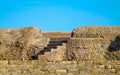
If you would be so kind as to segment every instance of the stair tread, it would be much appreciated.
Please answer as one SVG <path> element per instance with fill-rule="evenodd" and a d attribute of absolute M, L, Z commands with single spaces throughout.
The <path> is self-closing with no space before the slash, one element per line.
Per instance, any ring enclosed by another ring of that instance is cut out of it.
<path fill-rule="evenodd" d="M 63 43 L 67 43 L 67 41 L 50 41 L 49 44 L 58 44 Z"/>
<path fill-rule="evenodd" d="M 51 51 L 51 49 L 45 49 L 39 52 Z"/>
<path fill-rule="evenodd" d="M 50 38 L 50 40 L 68 40 L 70 38 Z"/>
<path fill-rule="evenodd" d="M 57 47 L 59 45 L 47 45 L 47 47 Z"/>
<path fill-rule="evenodd" d="M 52 49 L 52 48 L 56 49 L 57 47 L 58 46 L 54 47 L 47 47 L 43 49 Z"/>
<path fill-rule="evenodd" d="M 62 43 L 52 43 L 50 44 L 46 45 L 48 46 L 56 46 L 64 44 Z"/>

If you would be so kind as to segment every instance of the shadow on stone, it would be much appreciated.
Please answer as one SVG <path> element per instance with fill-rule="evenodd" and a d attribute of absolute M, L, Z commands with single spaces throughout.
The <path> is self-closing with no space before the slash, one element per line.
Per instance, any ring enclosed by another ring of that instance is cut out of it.
<path fill-rule="evenodd" d="M 111 42 L 108 48 L 108 52 L 109 50 L 111 52 L 120 50 L 120 34 L 117 36 L 116 36 L 115 40 Z"/>
<path fill-rule="evenodd" d="M 108 48 L 108 50 L 104 56 L 107 60 L 120 60 L 120 33 L 119 35 L 115 37 L 114 41 L 111 42 Z"/>

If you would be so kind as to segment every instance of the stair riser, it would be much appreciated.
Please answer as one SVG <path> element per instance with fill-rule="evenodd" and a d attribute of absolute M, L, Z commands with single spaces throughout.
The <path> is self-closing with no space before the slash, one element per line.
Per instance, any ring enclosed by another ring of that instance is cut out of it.
<path fill-rule="evenodd" d="M 44 48 L 44 50 L 47 49 L 53 49 L 51 48 L 56 49 L 57 47 L 58 46 L 54 47 L 50 47 Z"/>
<path fill-rule="evenodd" d="M 53 46 L 62 45 L 62 43 L 52 43 L 50 44 L 46 45 L 48 46 Z"/>
<path fill-rule="evenodd" d="M 50 40 L 68 40 L 70 38 L 50 38 Z"/>
<path fill-rule="evenodd" d="M 51 49 L 46 49 L 42 51 L 39 52 L 51 51 Z"/>
<path fill-rule="evenodd" d="M 49 44 L 56 43 L 54 44 L 66 43 L 68 42 L 66 41 L 50 41 Z"/>

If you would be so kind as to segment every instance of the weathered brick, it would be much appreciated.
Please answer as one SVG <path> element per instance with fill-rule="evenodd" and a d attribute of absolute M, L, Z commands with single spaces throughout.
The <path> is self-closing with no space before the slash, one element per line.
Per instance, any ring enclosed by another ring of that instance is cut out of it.
<path fill-rule="evenodd" d="M 59 72 L 62 73 L 60 72 L 65 73 L 68 71 L 64 69 L 59 69 L 57 70 L 55 71 L 57 72 Z"/>
<path fill-rule="evenodd" d="M 99 68 L 105 68 L 105 65 L 99 65 Z"/>
<path fill-rule="evenodd" d="M 110 69 L 111 74 L 112 73 L 115 73 L 116 71 L 116 69 Z"/>

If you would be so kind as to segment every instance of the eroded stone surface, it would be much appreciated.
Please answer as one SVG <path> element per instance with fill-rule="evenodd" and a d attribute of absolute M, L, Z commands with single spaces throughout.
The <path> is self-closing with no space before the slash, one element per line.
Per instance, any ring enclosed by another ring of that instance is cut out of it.
<path fill-rule="evenodd" d="M 120 27 L 96 27 L 92 26 L 94 27 L 90 26 L 92 27 L 86 27 L 74 29 L 72 33 L 72 37 L 75 38 L 102 38 L 111 40 L 115 38 L 119 33 L 120 35 L 119 29 L 120 31 Z"/>
<path fill-rule="evenodd" d="M 105 51 L 105 48 L 102 48 L 102 45 L 105 45 L 107 43 L 103 40 L 105 39 L 99 38 L 72 38 L 68 40 L 66 54 L 67 54 L 67 58 L 70 60 L 78 60 L 76 61 L 83 60 L 92 60 L 97 59 L 95 57 L 99 55 L 100 52 L 102 56 L 103 55 Z"/>
<path fill-rule="evenodd" d="M 120 27 L 82 27 L 84 28 L 80 28 L 74 29 L 71 35 L 72 37 L 69 41 L 68 39 L 67 48 L 67 56 L 69 60 L 88 60 L 95 59 L 96 61 L 99 60 L 104 61 L 104 59 L 111 60 L 120 60 L 120 55 L 119 57 L 120 53 L 120 42 L 119 37 L 120 31 Z M 103 40 L 100 40 L 101 39 Z"/>
<path fill-rule="evenodd" d="M 11 59 L 17 59 L 15 60 L 20 59 L 24 59 L 22 60 L 26 59 L 30 59 L 31 55 L 34 55 L 36 51 L 38 51 L 42 49 L 42 47 L 43 47 L 48 43 L 48 39 L 42 39 L 42 36 L 41 31 L 33 27 L 28 27 L 30 28 L 17 29 L 13 29 L 7 30 L 9 29 L 4 30 L 0 30 L 0 59 L 6 60 Z M 39 43 L 42 43 L 38 45 L 37 43 L 41 42 Z M 45 42 L 42 42 L 43 41 Z M 32 49 L 33 48 L 35 49 Z"/>

